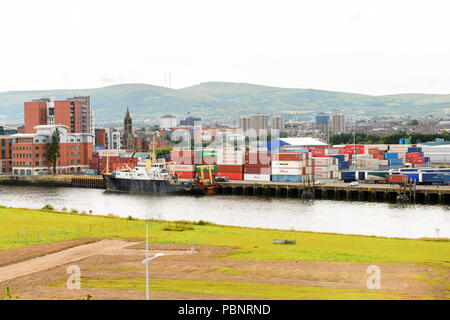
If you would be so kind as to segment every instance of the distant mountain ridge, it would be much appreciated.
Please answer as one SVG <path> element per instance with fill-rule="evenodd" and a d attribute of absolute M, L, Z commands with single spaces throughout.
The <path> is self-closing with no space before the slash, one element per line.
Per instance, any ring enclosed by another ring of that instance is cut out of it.
<path fill-rule="evenodd" d="M 173 89 L 155 85 L 136 83 L 120 84 L 100 88 L 82 89 L 48 90 L 18 91 L 0 92 L 0 120 L 12 120 L 23 121 L 23 102 L 43 97 L 54 96 L 58 99 L 63 99 L 76 95 L 91 95 L 91 104 L 95 111 L 97 122 L 122 120 L 127 106 L 130 108 L 131 115 L 134 121 L 149 119 L 154 119 L 169 113 L 179 117 L 185 116 L 187 112 L 206 118 L 228 118 L 251 113 L 260 112 L 270 114 L 283 114 L 287 117 L 296 116 L 303 120 L 312 119 L 317 112 L 343 112 L 349 116 L 353 113 L 354 106 L 359 117 L 394 115 L 408 115 L 415 117 L 430 115 L 439 116 L 450 116 L 450 94 L 403 94 L 374 96 L 342 92 L 311 89 L 298 89 L 274 87 L 244 83 L 216 82 L 207 82 L 180 89 Z"/>

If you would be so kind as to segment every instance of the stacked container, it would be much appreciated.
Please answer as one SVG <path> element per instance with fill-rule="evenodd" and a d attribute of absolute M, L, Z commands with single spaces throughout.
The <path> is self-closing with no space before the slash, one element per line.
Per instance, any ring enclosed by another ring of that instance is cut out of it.
<path fill-rule="evenodd" d="M 338 163 L 337 159 L 334 157 L 313 157 L 312 160 L 313 169 L 315 174 L 315 178 L 318 179 L 332 179 L 335 175 L 335 171 L 337 171 Z"/>
<path fill-rule="evenodd" d="M 219 150 L 217 154 L 217 175 L 215 176 L 222 177 L 229 177 L 230 180 L 243 180 L 244 153 L 241 151 L 237 151 Z"/>
<path fill-rule="evenodd" d="M 244 180 L 255 181 L 270 181 L 271 169 L 271 154 L 266 152 L 261 152 L 259 153 L 255 152 L 245 154 L 244 175 Z"/>
<path fill-rule="evenodd" d="M 304 176 L 312 176 L 313 174 L 312 168 L 311 164 L 310 153 L 306 152 L 291 152 L 287 150 L 282 150 L 278 153 L 272 154 L 272 168 L 271 166 L 272 181 L 281 182 L 302 182 Z"/>

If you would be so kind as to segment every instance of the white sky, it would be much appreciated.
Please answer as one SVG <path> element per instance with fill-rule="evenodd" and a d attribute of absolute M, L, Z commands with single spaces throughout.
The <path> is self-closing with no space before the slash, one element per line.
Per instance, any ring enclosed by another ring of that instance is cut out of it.
<path fill-rule="evenodd" d="M 93 0 L 61 1 L 40 0 L 36 1 L 5 0 L 0 2 L 0 91 L 17 90 L 97 87 L 127 82 L 139 82 L 165 86 L 164 75 L 171 71 L 173 89 L 208 81 L 246 82 L 283 87 L 310 88 L 376 94 L 416 92 L 431 93 L 450 93 L 450 1 L 382 0 L 311 0 L 305 1 L 223 0 L 97 1 Z"/>

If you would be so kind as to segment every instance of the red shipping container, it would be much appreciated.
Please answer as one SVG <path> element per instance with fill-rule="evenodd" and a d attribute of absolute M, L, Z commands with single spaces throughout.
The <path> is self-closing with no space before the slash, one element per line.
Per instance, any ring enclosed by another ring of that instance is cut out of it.
<path fill-rule="evenodd" d="M 279 153 L 277 154 L 273 154 L 272 156 L 272 160 L 281 161 L 299 161 L 304 159 L 305 155 L 305 153 Z"/>
<path fill-rule="evenodd" d="M 246 167 L 248 166 L 244 167 L 244 173 L 249 174 L 263 174 L 270 175 L 271 173 L 271 168 L 267 167 Z"/>
<path fill-rule="evenodd" d="M 414 153 L 406 153 L 406 158 L 413 159 L 420 158 L 421 156 L 422 155 L 418 152 Z"/>
<path fill-rule="evenodd" d="M 311 152 L 312 156 L 315 157 L 325 156 L 325 149 L 312 149 Z"/>
<path fill-rule="evenodd" d="M 215 176 L 220 177 L 225 177 L 225 176 L 229 177 L 230 180 L 243 180 L 243 173 L 239 173 L 225 172 L 217 172 L 215 175 Z"/>
<path fill-rule="evenodd" d="M 425 158 L 417 158 L 415 159 L 411 159 L 412 163 L 417 164 L 421 164 L 425 163 Z"/>
<path fill-rule="evenodd" d="M 193 179 L 194 177 L 195 172 L 187 171 L 175 171 L 175 174 L 179 177 L 177 178 L 186 179 Z"/>
<path fill-rule="evenodd" d="M 238 173 L 242 173 L 243 171 L 243 166 L 241 165 L 217 165 L 217 172 L 223 172 Z"/>
<path fill-rule="evenodd" d="M 401 183 L 403 184 L 407 182 L 408 180 L 408 176 L 406 175 L 389 175 L 389 183 Z"/>

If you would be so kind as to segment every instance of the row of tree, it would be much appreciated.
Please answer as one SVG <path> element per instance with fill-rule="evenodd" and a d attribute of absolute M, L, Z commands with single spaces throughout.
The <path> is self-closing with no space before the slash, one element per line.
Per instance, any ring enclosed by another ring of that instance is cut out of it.
<path fill-rule="evenodd" d="M 381 136 L 380 135 L 360 133 L 356 133 L 355 138 L 355 144 L 398 144 L 400 139 L 410 139 L 409 142 L 413 144 L 426 142 L 433 141 L 437 138 L 441 138 L 447 141 L 450 141 L 450 132 L 446 132 L 430 134 L 418 133 L 411 133 L 409 134 L 403 131 L 398 132 L 393 134 Z M 353 133 L 343 133 L 339 134 L 330 136 L 330 143 L 339 145 L 340 144 L 354 144 L 354 137 Z"/>

